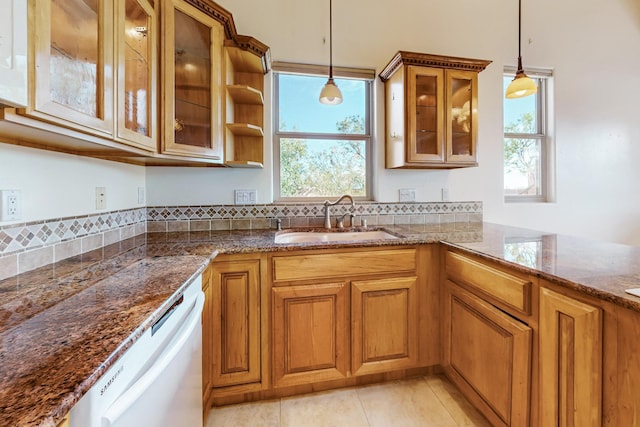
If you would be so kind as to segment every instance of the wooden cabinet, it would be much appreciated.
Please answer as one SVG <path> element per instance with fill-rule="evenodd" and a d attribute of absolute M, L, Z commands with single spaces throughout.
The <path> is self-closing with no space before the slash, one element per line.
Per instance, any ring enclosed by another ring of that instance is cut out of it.
<path fill-rule="evenodd" d="M 402 277 L 351 282 L 351 311 L 352 369 L 354 375 L 376 373 L 417 366 L 418 349 L 417 328 L 419 324 L 417 289 L 417 277 Z"/>
<path fill-rule="evenodd" d="M 158 75 L 157 44 L 159 28 L 155 10 L 146 0 L 122 0 L 114 2 L 116 7 L 115 41 L 116 45 L 116 95 L 115 99 L 116 111 L 116 140 L 145 149 L 156 152 L 158 139 L 157 120 L 157 79 Z"/>
<path fill-rule="evenodd" d="M 32 29 L 32 61 L 30 67 L 30 102 L 24 114 L 60 125 L 107 137 L 113 136 L 114 116 L 114 2 L 87 2 L 80 0 L 43 0 L 29 2 L 30 18 L 34 23 Z"/>
<path fill-rule="evenodd" d="M 18 140 L 21 144 L 72 152 L 76 154 L 90 153 L 98 157 L 109 158 L 117 154 L 150 155 L 156 151 L 157 130 L 156 125 L 157 35 L 159 30 L 155 10 L 147 0 L 121 0 L 114 2 L 100 2 L 45 0 L 29 2 L 29 48 L 29 82 L 27 102 L 20 109 L 3 109 L 0 133 L 7 138 L 3 142 Z"/>
<path fill-rule="evenodd" d="M 346 378 L 349 369 L 348 284 L 342 282 L 272 288 L 272 301 L 273 319 L 272 323 L 273 367 L 274 386 L 279 387 Z"/>
<path fill-rule="evenodd" d="M 70 427 L 71 425 L 70 420 L 70 416 L 68 413 L 65 417 L 56 424 L 56 427 Z"/>
<path fill-rule="evenodd" d="M 537 296 L 538 282 L 536 278 L 469 254 L 447 249 L 443 255 L 443 310 L 442 319 L 443 359 L 442 363 L 446 374 L 462 392 L 485 416 L 494 426 L 538 426 L 536 409 L 538 404 L 536 379 L 538 374 L 537 363 L 538 351 L 537 338 L 538 300 Z"/>
<path fill-rule="evenodd" d="M 0 46 L 0 108 L 4 105 L 16 107 L 25 107 L 28 101 L 27 80 L 27 0 L 0 0 Z"/>
<path fill-rule="evenodd" d="M 162 15 L 163 37 L 163 80 L 162 84 L 163 132 L 161 149 L 162 153 L 184 156 L 204 157 L 223 163 L 222 82 L 222 69 L 224 34 L 224 25 L 217 20 L 183 0 L 164 0 L 164 10 Z"/>
<path fill-rule="evenodd" d="M 385 82 L 386 168 L 449 168 L 477 166 L 477 75 L 492 61 L 450 57 L 399 51 L 380 74 L 380 79 Z"/>
<path fill-rule="evenodd" d="M 542 426 L 602 426 L 602 342 L 603 338 L 602 323 L 602 310 L 598 307 L 587 304 L 547 288 L 541 288 L 540 295 L 540 402 L 541 408 L 540 417 Z"/>
<path fill-rule="evenodd" d="M 205 295 L 205 299 L 202 316 L 202 341 L 203 345 L 202 354 L 202 378 L 203 404 L 204 415 L 206 415 L 208 409 L 206 404 L 209 400 L 211 395 L 213 385 L 212 384 L 214 357 L 213 348 L 215 339 L 213 332 L 214 318 L 213 320 L 214 312 L 213 308 L 214 302 L 212 279 L 212 265 L 210 264 L 202 274 L 202 290 Z"/>
<path fill-rule="evenodd" d="M 235 45 L 235 42 L 228 41 L 225 48 L 226 80 L 226 140 L 225 165 L 232 167 L 248 167 L 259 168 L 263 167 L 263 131 L 264 99 L 263 95 L 264 85 L 264 74 L 269 68 L 263 56 L 258 56 Z M 254 45 L 260 45 L 258 41 L 252 40 Z M 262 50 L 266 52 L 266 46 L 261 46 Z"/>
<path fill-rule="evenodd" d="M 212 298 L 213 302 L 211 334 L 213 338 L 211 383 L 213 387 L 218 387 L 259 382 L 261 378 L 261 323 L 260 259 L 242 259 L 240 260 L 216 261 L 212 262 Z"/>
<path fill-rule="evenodd" d="M 444 350 L 443 365 L 446 373 L 462 392 L 487 418 L 495 426 L 529 426 L 531 378 L 532 329 L 528 326 L 450 281 L 445 286 L 443 301 Z"/>
<path fill-rule="evenodd" d="M 419 354 L 420 342 L 428 340 L 428 332 L 424 331 L 424 338 L 418 337 L 418 327 L 422 320 L 417 310 L 422 299 L 427 299 L 425 272 L 417 269 L 423 263 L 417 259 L 424 253 L 413 247 L 400 248 L 374 250 L 310 251 L 271 256 L 272 300 L 273 317 L 271 335 L 273 346 L 273 375 L 275 387 L 299 385 L 418 367 L 422 361 Z"/>

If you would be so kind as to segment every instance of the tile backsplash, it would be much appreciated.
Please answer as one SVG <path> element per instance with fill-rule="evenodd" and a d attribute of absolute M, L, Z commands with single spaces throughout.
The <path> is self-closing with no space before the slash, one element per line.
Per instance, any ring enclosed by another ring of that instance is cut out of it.
<path fill-rule="evenodd" d="M 67 258 L 78 255 L 148 232 L 260 229 L 275 228 L 276 219 L 280 220 L 283 228 L 300 227 L 322 227 L 324 207 L 321 203 L 185 206 L 161 206 L 123 210 L 79 216 L 0 226 L 0 280 Z M 361 219 L 366 219 L 368 225 L 419 224 L 430 224 L 460 222 L 482 222 L 482 201 L 464 202 L 388 203 L 357 202 L 354 209 L 348 203 L 331 207 L 332 218 L 350 212 L 356 213 L 356 225 L 360 224 Z"/>

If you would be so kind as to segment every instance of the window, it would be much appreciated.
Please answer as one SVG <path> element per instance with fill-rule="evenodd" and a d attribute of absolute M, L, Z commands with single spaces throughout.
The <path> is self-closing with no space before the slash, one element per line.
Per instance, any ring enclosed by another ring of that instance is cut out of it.
<path fill-rule="evenodd" d="M 515 99 L 504 99 L 504 191 L 505 201 L 510 202 L 526 201 L 533 202 L 541 202 L 552 201 L 553 195 L 553 178 L 552 151 L 550 133 L 550 95 L 551 71 L 545 70 L 531 71 L 527 70 L 527 74 L 535 81 L 538 87 L 537 93 L 527 97 Z M 505 69 L 503 94 L 515 74 L 516 69 Z"/>
<path fill-rule="evenodd" d="M 275 88 L 274 92 L 274 184 L 274 193 L 277 200 L 288 200 L 318 198 L 327 199 L 346 194 L 363 199 L 371 199 L 371 154 L 372 150 L 371 97 L 373 71 L 345 70 L 341 73 L 334 68 L 334 78 L 343 95 L 343 103 L 336 106 L 328 106 L 319 103 L 318 96 L 327 79 L 325 67 L 275 63 L 273 67 Z"/>

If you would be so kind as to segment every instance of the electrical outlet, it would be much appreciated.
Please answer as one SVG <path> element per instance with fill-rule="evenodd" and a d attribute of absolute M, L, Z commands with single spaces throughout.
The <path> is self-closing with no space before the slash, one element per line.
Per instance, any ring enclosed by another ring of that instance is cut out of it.
<path fill-rule="evenodd" d="M 106 195 L 106 187 L 96 187 L 96 210 L 106 209 L 107 208 Z"/>
<path fill-rule="evenodd" d="M 18 220 L 21 219 L 22 213 L 22 206 L 21 195 L 20 190 L 0 190 L 1 195 L 0 202 L 0 221 Z"/>
<path fill-rule="evenodd" d="M 141 205 L 145 203 L 145 188 L 143 187 L 138 187 L 138 204 L 142 204 Z"/>
<path fill-rule="evenodd" d="M 449 189 L 445 187 L 444 186 L 441 190 L 441 198 L 443 202 L 448 202 L 449 200 Z"/>
<path fill-rule="evenodd" d="M 257 196 L 257 192 L 254 188 L 249 190 L 234 190 L 234 196 L 235 204 L 238 205 L 252 204 L 256 204 Z"/>
<path fill-rule="evenodd" d="M 399 201 L 402 202 L 415 202 L 416 200 L 416 189 L 412 189 L 411 188 L 407 189 L 399 189 Z"/>

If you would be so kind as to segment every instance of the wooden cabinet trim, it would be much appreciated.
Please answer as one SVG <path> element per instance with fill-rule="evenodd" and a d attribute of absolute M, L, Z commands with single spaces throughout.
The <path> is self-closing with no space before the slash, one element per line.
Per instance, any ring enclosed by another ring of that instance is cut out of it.
<path fill-rule="evenodd" d="M 546 426 L 600 426 L 602 422 L 602 319 L 602 309 L 595 307 L 566 296 L 547 288 L 540 288 L 540 424 Z"/>
<path fill-rule="evenodd" d="M 272 261 L 272 281 L 277 282 L 300 280 L 308 280 L 358 276 L 368 274 L 405 273 L 414 274 L 417 265 L 415 248 L 373 251 L 347 252 L 317 254 L 313 253 L 283 256 L 273 256 Z"/>
<path fill-rule="evenodd" d="M 505 272 L 485 263 L 482 263 L 464 255 L 447 250 L 445 258 L 445 271 L 448 277 L 474 287 L 503 304 L 516 310 L 524 315 L 532 315 L 532 281 Z"/>
<path fill-rule="evenodd" d="M 261 356 L 260 275 L 260 260 L 244 260 L 242 261 L 217 261 L 212 264 L 212 273 L 213 323 L 212 328 L 214 340 L 213 349 L 213 373 L 212 386 L 217 387 L 259 382 L 261 378 Z"/>

